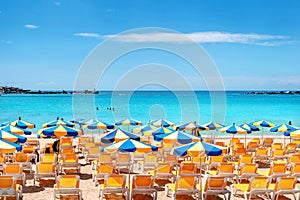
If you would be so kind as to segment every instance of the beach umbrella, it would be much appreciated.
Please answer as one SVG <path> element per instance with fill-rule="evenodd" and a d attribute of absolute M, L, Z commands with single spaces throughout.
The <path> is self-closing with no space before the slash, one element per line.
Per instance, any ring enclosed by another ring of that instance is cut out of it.
<path fill-rule="evenodd" d="M 258 127 L 254 126 L 251 124 L 244 122 L 246 123 L 241 124 L 240 127 L 250 131 L 252 132 L 253 131 L 259 131 L 260 129 Z M 246 135 L 248 134 L 245 134 L 245 148 L 246 146 Z"/>
<path fill-rule="evenodd" d="M 238 133 L 239 134 L 245 134 L 249 133 L 247 134 L 251 133 L 251 130 L 248 130 L 239 126 L 237 126 L 234 122 L 233 124 L 222 128 L 217 131 L 221 132 L 225 132 L 228 133 L 233 134 L 233 135 Z"/>
<path fill-rule="evenodd" d="M 28 128 L 32 129 L 35 128 L 35 124 L 22 120 L 20 116 L 17 120 L 13 121 L 8 123 L 7 125 L 10 125 L 18 127 L 24 129 Z"/>
<path fill-rule="evenodd" d="M 201 141 L 197 142 L 195 142 L 179 147 L 173 149 L 173 154 L 177 155 L 178 156 L 184 156 L 188 155 L 194 157 L 202 156 L 204 155 L 213 156 L 217 156 L 222 154 L 222 150 L 226 148 L 227 147 L 222 147 L 217 145 L 211 144 Z"/>
<path fill-rule="evenodd" d="M 3 140 L 10 142 L 18 143 L 22 143 L 26 142 L 27 138 L 20 135 L 4 131 L 5 130 L 0 130 L 0 139 Z"/>
<path fill-rule="evenodd" d="M 173 132 L 166 134 L 164 134 L 154 135 L 154 140 L 159 142 L 163 141 L 165 143 L 170 143 L 175 144 L 173 143 L 187 144 L 193 142 L 199 141 L 202 139 L 199 137 L 197 137 L 193 135 L 179 131 L 173 131 Z"/>
<path fill-rule="evenodd" d="M 103 130 L 110 129 L 114 129 L 115 127 L 115 125 L 106 123 L 101 121 L 99 121 L 94 123 L 86 125 L 85 124 L 85 128 L 92 129 L 105 129 Z"/>
<path fill-rule="evenodd" d="M 82 121 L 81 124 L 86 125 L 98 122 L 100 121 L 96 119 L 90 119 L 88 120 Z"/>
<path fill-rule="evenodd" d="M 71 123 L 80 124 L 84 122 L 86 120 L 82 118 L 77 118 L 75 119 L 70 120 Z"/>
<path fill-rule="evenodd" d="M 201 126 L 207 127 L 209 131 L 210 130 L 211 132 L 211 139 L 215 138 L 214 137 L 214 131 L 217 129 L 224 127 L 224 125 L 211 121 L 212 122 L 207 123 Z"/>
<path fill-rule="evenodd" d="M 247 129 L 244 128 L 236 125 L 235 124 L 234 122 L 233 124 L 222 128 L 217 131 L 221 132 L 225 132 L 231 134 L 232 134 L 232 135 L 234 139 L 234 134 L 245 134 L 245 144 L 244 144 L 246 147 L 246 135 L 251 133 L 251 130 Z"/>
<path fill-rule="evenodd" d="M 265 120 L 259 120 L 261 121 L 252 122 L 252 125 L 257 126 L 263 127 L 262 128 L 262 139 L 263 141 L 264 131 L 264 127 L 271 127 L 275 126 L 275 124 L 267 121 Z"/>
<path fill-rule="evenodd" d="M 164 119 L 160 119 L 152 121 L 151 120 L 150 124 L 157 127 L 165 127 L 174 126 L 176 125 L 172 122 L 168 120 Z"/>
<path fill-rule="evenodd" d="M 90 129 L 92 130 L 97 129 L 99 130 L 99 134 L 100 134 L 100 130 L 114 129 L 115 127 L 115 125 L 106 123 L 101 121 L 97 121 L 97 122 L 85 125 L 84 126 L 85 128 Z"/>
<path fill-rule="evenodd" d="M 213 123 L 212 121 L 208 123 L 201 126 L 207 127 L 209 130 L 216 130 L 216 129 L 224 127 L 224 125 L 214 122 Z"/>
<path fill-rule="evenodd" d="M 32 133 L 33 132 L 23 129 L 19 128 L 15 126 L 10 125 L 6 125 L 6 126 L 0 128 L 0 130 L 4 130 L 4 131 L 9 132 L 20 135 L 26 134 L 24 135 L 31 135 Z"/>
<path fill-rule="evenodd" d="M 142 125 L 142 122 L 134 119 L 128 118 L 127 119 L 121 120 L 117 122 L 115 122 L 115 125 L 120 126 L 128 126 L 128 130 L 129 132 L 130 125 Z"/>
<path fill-rule="evenodd" d="M 158 128 L 152 125 L 148 124 L 140 127 L 137 127 L 133 129 L 133 133 L 141 133 L 154 130 Z"/>
<path fill-rule="evenodd" d="M 101 142 L 106 144 L 108 143 L 119 142 L 127 139 L 131 139 L 140 141 L 140 137 L 136 135 L 122 130 L 122 129 L 119 128 L 106 134 L 101 138 Z"/>
<path fill-rule="evenodd" d="M 191 120 L 191 122 L 181 125 L 177 126 L 176 129 L 181 131 L 185 130 L 193 132 L 191 133 L 197 135 L 197 131 L 210 130 L 207 127 L 196 124 L 196 122 L 192 122 Z"/>
<path fill-rule="evenodd" d="M 285 124 L 280 124 L 282 125 L 278 125 L 273 127 L 268 130 L 271 132 L 283 132 L 294 131 L 300 128 L 291 125 Z"/>
<path fill-rule="evenodd" d="M 200 174 L 201 172 L 201 157 L 206 154 L 206 155 L 211 156 L 218 156 L 222 154 L 222 150 L 226 148 L 227 147 L 223 147 L 212 144 L 207 143 L 201 141 L 192 143 L 176 148 L 174 148 L 172 153 L 175 155 L 180 156 L 184 156 L 188 155 L 194 157 L 200 157 L 200 162 L 199 160 L 200 166 Z M 199 180 L 200 184 L 200 188 L 202 188 L 202 184 L 201 175 Z M 201 189 L 201 193 L 202 195 L 202 191 Z"/>
<path fill-rule="evenodd" d="M 144 137 L 145 136 L 149 136 L 153 135 L 153 136 L 161 134 L 165 134 L 173 132 L 175 130 L 168 129 L 170 128 L 161 127 L 159 128 L 154 129 L 156 130 L 146 131 L 148 132 L 143 132 Z"/>
<path fill-rule="evenodd" d="M 113 143 L 112 144 L 105 147 L 102 147 L 101 150 L 103 152 L 109 153 L 126 152 L 137 152 L 135 151 L 147 153 L 148 152 L 157 151 L 158 149 L 158 147 L 148 144 L 135 140 L 131 139 L 127 139 L 119 142 Z"/>
<path fill-rule="evenodd" d="M 194 122 L 191 121 L 191 122 L 181 125 L 177 126 L 176 128 L 181 131 L 184 130 L 189 130 L 191 131 L 196 129 L 205 130 L 209 130 L 209 128 L 204 126 L 199 125 Z"/>
<path fill-rule="evenodd" d="M 10 142 L 3 140 L 0 139 L 0 153 L 14 153 L 16 151 L 20 151 L 22 150 L 22 146 L 18 144 L 11 142 Z"/>
<path fill-rule="evenodd" d="M 109 153 L 111 154 L 119 152 L 134 152 L 139 151 L 137 152 L 142 152 L 146 153 L 154 151 L 158 151 L 158 147 L 134 140 L 130 139 L 128 139 L 118 142 L 117 142 L 105 147 L 101 147 L 100 151 L 103 152 Z M 128 181 L 129 179 L 129 184 L 127 185 L 130 185 L 130 179 L 131 169 L 129 169 L 129 176 Z"/>
<path fill-rule="evenodd" d="M 290 136 L 290 141 L 291 139 L 290 132 L 291 132 L 295 131 L 300 128 L 291 125 L 285 124 L 280 124 L 282 125 L 278 125 L 273 127 L 268 130 L 271 132 L 279 132 L 284 133 L 284 136 Z M 284 144 L 285 142 L 285 137 L 284 139 Z"/>
<path fill-rule="evenodd" d="M 60 125 L 51 127 L 47 128 L 41 129 L 38 131 L 38 135 L 39 133 L 41 137 L 50 137 L 54 136 L 58 137 L 65 136 L 76 136 L 81 134 L 81 130 L 80 130 L 66 126 Z"/>
<path fill-rule="evenodd" d="M 43 128 L 52 127 L 58 126 L 61 125 L 61 126 L 74 127 L 75 125 L 74 123 L 63 120 L 58 118 L 58 119 L 48 122 L 43 124 Z"/>

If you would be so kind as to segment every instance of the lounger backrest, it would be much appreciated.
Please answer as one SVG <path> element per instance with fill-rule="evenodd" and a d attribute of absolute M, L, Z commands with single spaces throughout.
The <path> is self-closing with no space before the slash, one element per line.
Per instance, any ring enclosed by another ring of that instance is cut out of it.
<path fill-rule="evenodd" d="M 224 190 L 226 186 L 226 178 L 222 177 L 208 177 L 206 181 L 206 183 L 204 191 L 211 190 Z"/>
<path fill-rule="evenodd" d="M 53 163 L 39 163 L 36 165 L 37 173 L 54 173 L 55 171 L 55 164 Z"/>
<path fill-rule="evenodd" d="M 170 164 L 168 163 L 159 163 L 155 170 L 156 173 L 170 173 L 172 172 L 172 168 Z"/>
<path fill-rule="evenodd" d="M 218 168 L 218 174 L 223 173 L 233 173 L 234 169 L 234 165 L 229 163 L 221 163 L 219 167 Z"/>
<path fill-rule="evenodd" d="M 148 189 L 153 187 L 154 185 L 154 177 L 150 175 L 135 175 L 133 178 L 133 188 L 139 188 Z"/>
<path fill-rule="evenodd" d="M 40 157 L 40 161 L 46 163 L 55 163 L 56 161 L 56 156 L 57 158 L 56 154 L 41 154 Z"/>
<path fill-rule="evenodd" d="M 182 175 L 178 177 L 175 184 L 175 188 L 177 191 L 177 189 L 194 190 L 196 188 L 197 178 L 198 177 L 192 176 L 187 176 L 183 175 L 182 177 Z"/>
<path fill-rule="evenodd" d="M 98 173 L 106 173 L 111 174 L 113 173 L 115 168 L 114 167 L 113 163 L 100 163 L 100 164 L 97 168 Z"/>
<path fill-rule="evenodd" d="M 274 163 L 271 167 L 271 173 L 276 174 L 281 174 L 286 172 L 287 168 L 285 163 Z"/>
<path fill-rule="evenodd" d="M 114 174 L 109 174 L 111 175 L 106 175 L 105 178 L 104 186 L 107 188 L 125 188 L 126 184 L 126 175 Z"/>
<path fill-rule="evenodd" d="M 56 187 L 59 188 L 79 188 L 79 181 L 80 179 L 78 175 L 61 175 L 57 177 Z"/>
<path fill-rule="evenodd" d="M 192 174 L 196 173 L 196 165 L 193 163 L 181 163 L 180 168 L 179 174 Z"/>
<path fill-rule="evenodd" d="M 30 157 L 25 153 L 16 153 L 15 156 L 15 161 L 18 162 L 29 162 L 30 161 Z"/>
<path fill-rule="evenodd" d="M 269 184 L 270 180 L 269 177 L 259 176 L 254 176 L 256 177 L 252 177 L 249 186 L 250 184 L 250 188 L 247 190 L 263 189 L 268 189 Z"/>
<path fill-rule="evenodd" d="M 240 159 L 239 160 L 239 164 L 244 164 L 242 163 L 246 164 L 249 163 L 253 163 L 253 159 L 254 159 L 252 155 L 251 155 L 245 154 L 247 155 L 241 155 Z"/>
<path fill-rule="evenodd" d="M 278 177 L 276 182 L 275 191 L 284 190 L 292 190 L 294 189 L 296 184 L 296 180 L 295 177 Z"/>
<path fill-rule="evenodd" d="M 5 164 L 3 167 L 3 174 L 21 174 L 23 173 L 23 169 L 21 164 Z"/>
<path fill-rule="evenodd" d="M 253 163 L 246 163 L 248 164 L 244 164 L 241 166 L 240 175 L 247 174 L 255 174 L 257 171 L 257 165 Z"/>

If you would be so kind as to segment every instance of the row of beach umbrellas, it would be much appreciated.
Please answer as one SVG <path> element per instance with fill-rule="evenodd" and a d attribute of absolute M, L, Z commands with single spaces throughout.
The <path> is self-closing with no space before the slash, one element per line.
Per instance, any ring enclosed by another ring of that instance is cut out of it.
<path fill-rule="evenodd" d="M 234 134 L 245 134 L 245 136 L 253 131 L 259 131 L 258 126 L 263 127 L 273 127 L 269 130 L 272 132 L 283 132 L 285 136 L 298 137 L 300 132 L 298 128 L 287 124 L 276 126 L 272 123 L 262 120 L 249 124 L 245 123 L 239 126 L 233 124 L 226 127 L 220 124 L 212 122 L 204 125 L 199 125 L 194 122 L 190 122 L 176 127 L 175 130 L 183 136 L 181 130 L 196 130 L 205 131 L 219 129 L 219 131 Z M 143 125 L 140 121 L 128 118 L 124 120 L 117 122 L 114 124 L 110 124 L 96 120 L 85 121 L 81 119 L 76 121 L 70 122 L 57 118 L 56 120 L 43 124 L 44 129 L 39 130 L 39 135 L 43 137 L 51 137 L 54 135 L 58 137 L 66 135 L 73 136 L 81 135 L 81 130 L 73 128 L 77 123 L 88 129 L 114 129 L 116 125 L 120 126 Z M 1 124 L 0 137 L 1 140 L 5 140 L 9 142 L 22 143 L 26 141 L 26 137 L 20 136 L 24 134 L 29 135 L 32 133 L 25 128 L 35 128 L 34 124 L 23 120 L 20 118 L 12 122 Z M 134 133 L 142 133 L 146 136 L 150 136 L 152 135 L 159 140 L 162 134 L 167 135 L 175 132 L 174 130 L 175 124 L 165 119 L 159 119 L 151 122 L 147 125 L 133 130 Z"/>

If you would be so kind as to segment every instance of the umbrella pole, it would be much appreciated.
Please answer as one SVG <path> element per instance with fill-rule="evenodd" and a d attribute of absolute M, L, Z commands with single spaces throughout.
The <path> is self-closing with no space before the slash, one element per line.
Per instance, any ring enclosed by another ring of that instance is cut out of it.
<path fill-rule="evenodd" d="M 262 141 L 263 143 L 264 132 L 264 128 L 262 128 L 262 135 L 261 139 L 262 137 Z"/>
<path fill-rule="evenodd" d="M 246 149 L 246 136 L 247 132 L 245 135 L 245 142 L 244 146 Z"/>

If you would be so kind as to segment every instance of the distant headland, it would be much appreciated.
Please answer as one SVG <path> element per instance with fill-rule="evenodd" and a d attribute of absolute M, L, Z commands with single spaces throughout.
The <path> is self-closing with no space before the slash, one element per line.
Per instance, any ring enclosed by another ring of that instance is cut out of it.
<path fill-rule="evenodd" d="M 68 91 L 64 90 L 58 91 L 42 91 L 40 90 L 34 91 L 26 89 L 22 89 L 17 87 L 7 86 L 0 86 L 0 95 L 3 94 L 97 94 L 100 92 L 95 90 L 91 90 L 75 91 Z"/>

